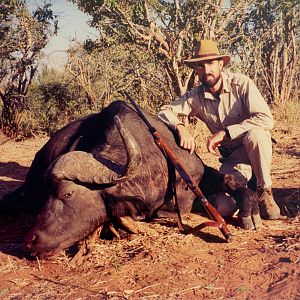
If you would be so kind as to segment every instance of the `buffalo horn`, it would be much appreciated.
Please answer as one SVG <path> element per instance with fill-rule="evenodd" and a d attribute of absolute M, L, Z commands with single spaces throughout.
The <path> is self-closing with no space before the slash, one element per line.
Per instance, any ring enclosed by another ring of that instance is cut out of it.
<path fill-rule="evenodd" d="M 125 146 L 127 154 L 127 162 L 124 174 L 118 174 L 107 167 L 94 158 L 90 153 L 79 151 L 75 151 L 69 152 L 59 157 L 47 171 L 46 178 L 50 177 L 56 180 L 66 179 L 69 180 L 76 180 L 87 183 L 106 184 L 112 184 L 129 179 L 128 175 L 133 176 L 135 172 L 137 172 L 142 160 L 139 146 L 130 132 L 124 128 L 118 116 L 114 116 L 114 120 Z"/>

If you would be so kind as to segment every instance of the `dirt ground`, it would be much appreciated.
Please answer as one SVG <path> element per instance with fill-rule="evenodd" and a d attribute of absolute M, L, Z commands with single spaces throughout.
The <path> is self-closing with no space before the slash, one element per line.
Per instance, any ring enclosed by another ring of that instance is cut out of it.
<path fill-rule="evenodd" d="M 89 254 L 84 257 L 84 263 L 79 266 L 73 266 L 67 254 L 62 252 L 46 260 L 31 259 L 25 258 L 22 248 L 22 240 L 25 233 L 32 224 L 33 218 L 25 215 L 1 216 L 0 225 L 0 299 L 300 299 L 300 159 L 300 128 L 288 134 L 283 130 L 274 133 L 278 143 L 274 145 L 273 184 L 273 191 L 283 216 L 279 221 L 263 221 L 263 227 L 258 230 L 245 231 L 236 226 L 234 220 L 229 220 L 229 228 L 234 235 L 234 241 L 230 243 L 225 242 L 219 230 L 215 228 L 206 228 L 196 234 L 183 235 L 179 232 L 175 220 L 168 218 L 157 219 L 150 223 L 138 222 L 141 233 L 129 236 L 123 239 L 99 240 Z M 22 183 L 36 151 L 46 142 L 47 138 L 41 137 L 20 142 L 5 140 L 5 136 L 0 136 L 0 196 L 12 191 Z M 203 215 L 192 213 L 184 217 L 184 223 L 190 226 L 195 226 L 208 219 Z M 203 155 L 204 161 L 215 165 L 217 160 L 207 155 Z"/>

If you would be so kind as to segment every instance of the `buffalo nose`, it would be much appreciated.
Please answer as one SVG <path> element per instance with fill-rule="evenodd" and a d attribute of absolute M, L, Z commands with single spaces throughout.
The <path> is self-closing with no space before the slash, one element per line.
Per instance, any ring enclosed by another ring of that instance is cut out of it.
<path fill-rule="evenodd" d="M 36 235 L 32 235 L 31 237 L 27 239 L 26 243 L 26 247 L 29 249 L 31 249 L 34 244 L 36 244 L 37 240 L 37 236 Z"/>

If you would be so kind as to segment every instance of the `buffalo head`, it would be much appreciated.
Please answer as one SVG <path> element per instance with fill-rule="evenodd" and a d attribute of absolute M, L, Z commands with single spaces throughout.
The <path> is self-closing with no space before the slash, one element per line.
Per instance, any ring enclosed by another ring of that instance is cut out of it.
<path fill-rule="evenodd" d="M 25 239 L 25 245 L 33 254 L 42 253 L 52 253 L 67 248 L 85 237 L 108 219 L 107 207 L 104 200 L 103 193 L 104 189 L 118 184 L 129 179 L 137 173 L 141 163 L 141 153 L 139 147 L 131 134 L 122 125 L 118 116 L 115 116 L 114 121 L 120 136 L 122 139 L 126 150 L 127 158 L 127 163 L 119 168 L 114 170 L 95 159 L 91 153 L 80 151 L 72 151 L 61 156 L 51 164 L 45 174 L 44 178 L 49 188 L 49 195 L 46 204 L 37 218 L 36 224 L 27 235 Z"/>

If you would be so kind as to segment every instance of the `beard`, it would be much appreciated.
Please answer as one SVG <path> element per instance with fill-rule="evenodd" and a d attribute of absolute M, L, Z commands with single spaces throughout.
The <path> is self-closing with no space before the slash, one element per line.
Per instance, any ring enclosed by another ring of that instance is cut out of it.
<path fill-rule="evenodd" d="M 213 74 L 205 74 L 201 77 L 201 81 L 204 86 L 208 88 L 214 87 L 220 79 L 221 78 L 221 74 L 218 74 L 218 76 L 214 76 Z"/>

